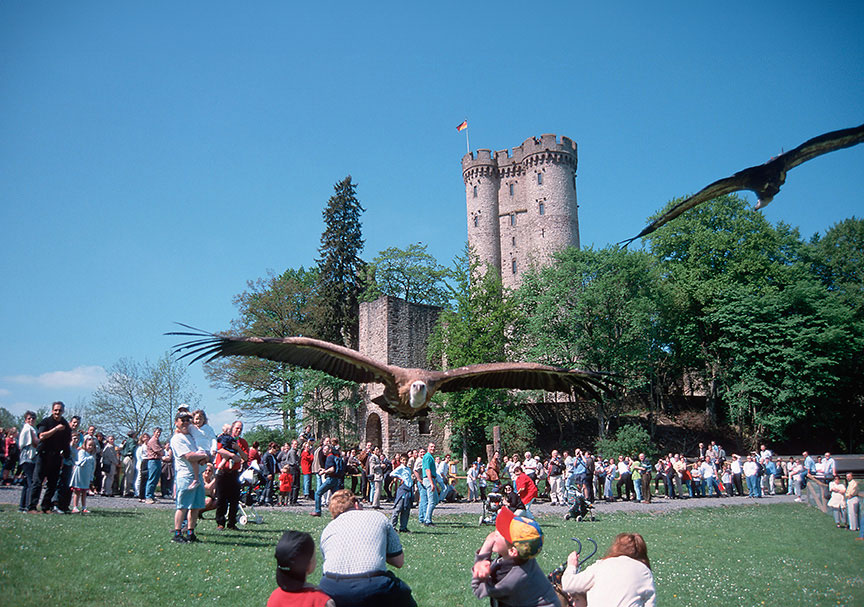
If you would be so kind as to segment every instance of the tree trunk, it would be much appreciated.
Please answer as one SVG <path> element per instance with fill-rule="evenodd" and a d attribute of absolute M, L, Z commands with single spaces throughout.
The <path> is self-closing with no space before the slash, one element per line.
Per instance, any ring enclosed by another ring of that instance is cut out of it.
<path fill-rule="evenodd" d="M 598 439 L 604 439 L 606 436 L 607 422 L 605 412 L 604 403 L 602 397 L 597 401 L 597 411 L 598 433 Z"/>

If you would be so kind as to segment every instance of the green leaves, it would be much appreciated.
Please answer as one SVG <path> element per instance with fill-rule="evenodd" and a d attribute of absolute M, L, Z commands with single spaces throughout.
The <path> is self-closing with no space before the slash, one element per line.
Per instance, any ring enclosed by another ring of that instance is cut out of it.
<path fill-rule="evenodd" d="M 383 295 L 399 297 L 411 303 L 431 305 L 442 307 L 448 305 L 449 295 L 444 281 L 450 276 L 450 270 L 438 264 L 435 258 L 427 252 L 427 244 L 414 243 L 405 248 L 391 247 L 381 251 L 365 269 L 365 290 L 362 296 L 362 301 L 373 301 Z"/>

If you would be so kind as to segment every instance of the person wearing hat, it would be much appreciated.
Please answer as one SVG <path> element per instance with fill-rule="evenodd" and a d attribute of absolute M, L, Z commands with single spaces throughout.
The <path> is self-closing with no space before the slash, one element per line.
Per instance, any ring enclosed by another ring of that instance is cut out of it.
<path fill-rule="evenodd" d="M 175 417 L 175 432 L 169 442 L 174 457 L 175 473 L 175 492 L 176 508 L 174 522 L 174 536 L 171 540 L 178 543 L 195 542 L 199 541 L 194 532 L 199 513 L 205 507 L 205 492 L 198 466 L 207 462 L 207 454 L 199 449 L 189 430 L 192 420 L 192 414 L 179 411 Z M 181 530 L 185 519 L 187 523 L 185 536 Z"/>
<path fill-rule="evenodd" d="M 496 530 L 489 534 L 476 555 L 472 573 L 471 585 L 475 596 L 482 599 L 488 597 L 496 599 L 500 606 L 513 605 L 530 605 L 538 607 L 560 607 L 560 601 L 557 593 L 546 575 L 540 568 L 535 559 L 542 549 L 543 533 L 538 523 L 532 519 L 516 515 L 504 506 L 496 517 Z M 492 553 L 497 553 L 499 557 L 492 561 Z"/>
<path fill-rule="evenodd" d="M 313 585 L 306 582 L 306 577 L 315 570 L 316 564 L 314 539 L 307 532 L 288 530 L 282 536 L 275 549 L 275 557 L 277 562 L 276 579 L 278 587 L 271 593 L 266 607 L 336 607 L 333 599 Z"/>

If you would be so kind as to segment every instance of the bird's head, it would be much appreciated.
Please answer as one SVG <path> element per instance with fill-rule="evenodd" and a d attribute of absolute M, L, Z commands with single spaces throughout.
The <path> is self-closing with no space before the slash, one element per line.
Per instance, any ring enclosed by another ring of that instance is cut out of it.
<path fill-rule="evenodd" d="M 410 406 L 414 409 L 422 408 L 426 404 L 428 391 L 426 383 L 422 381 L 418 380 L 410 384 L 409 401 Z"/>

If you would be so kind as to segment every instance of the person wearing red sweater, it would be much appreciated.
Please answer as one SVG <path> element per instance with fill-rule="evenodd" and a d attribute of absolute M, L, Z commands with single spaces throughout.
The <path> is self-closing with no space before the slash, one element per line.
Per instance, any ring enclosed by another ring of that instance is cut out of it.
<path fill-rule="evenodd" d="M 279 478 L 279 485 L 280 495 L 278 504 L 281 506 L 287 505 L 290 498 L 290 493 L 293 480 L 289 467 L 287 465 L 282 468 Z"/>
<path fill-rule="evenodd" d="M 312 476 L 312 467 L 314 459 L 314 455 L 311 442 L 307 441 L 304 445 L 301 455 L 301 466 L 302 492 L 305 497 L 309 499 L 314 499 L 311 480 Z"/>
<path fill-rule="evenodd" d="M 513 472 L 516 476 L 515 482 L 517 492 L 525 507 L 525 511 L 532 520 L 534 517 L 529 508 L 539 494 L 535 483 L 523 470 L 521 466 L 517 465 L 513 467 Z"/>

